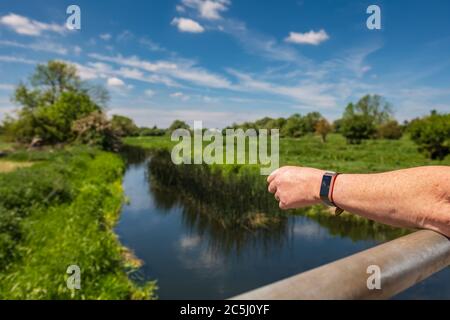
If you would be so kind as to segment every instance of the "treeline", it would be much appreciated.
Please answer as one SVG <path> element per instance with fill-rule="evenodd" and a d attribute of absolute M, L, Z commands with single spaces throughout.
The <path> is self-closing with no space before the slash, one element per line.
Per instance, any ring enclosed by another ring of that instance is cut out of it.
<path fill-rule="evenodd" d="M 272 118 L 266 117 L 253 122 L 247 122 L 240 124 L 234 124 L 228 128 L 236 129 L 240 128 L 244 130 L 251 129 L 279 129 L 281 137 L 297 138 L 310 134 L 316 134 L 320 136 L 325 143 L 327 135 L 332 132 L 342 134 L 349 144 L 360 144 L 363 140 L 374 139 L 400 139 L 404 133 L 409 134 L 412 140 L 418 144 L 418 149 L 432 159 L 444 159 L 450 152 L 450 114 L 442 114 L 432 111 L 430 115 L 408 121 L 401 124 L 394 118 L 392 106 L 382 97 L 378 95 L 366 95 L 356 103 L 348 103 L 341 117 L 331 123 L 318 112 L 312 112 L 305 115 L 295 114 L 287 118 Z"/>

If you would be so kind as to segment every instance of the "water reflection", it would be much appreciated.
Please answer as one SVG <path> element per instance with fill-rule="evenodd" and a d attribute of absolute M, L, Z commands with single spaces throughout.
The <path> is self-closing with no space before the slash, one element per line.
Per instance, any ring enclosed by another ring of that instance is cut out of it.
<path fill-rule="evenodd" d="M 223 299 L 319 266 L 363 250 L 398 235 L 398 230 L 371 223 L 365 220 L 348 217 L 334 218 L 316 208 L 302 211 L 300 215 L 280 216 L 277 210 L 271 211 L 270 202 L 259 196 L 253 204 L 239 203 L 247 198 L 253 200 L 253 191 L 241 195 L 232 201 L 220 197 L 220 192 L 215 193 L 218 197 L 200 195 L 199 199 L 207 199 L 206 203 L 198 200 L 194 193 L 188 194 L 172 183 L 168 185 L 161 177 L 173 179 L 170 175 L 151 175 L 156 163 L 163 165 L 167 159 L 157 157 L 161 154 L 130 147 L 124 154 L 127 160 L 127 169 L 123 184 L 130 203 L 124 206 L 121 218 L 116 231 L 122 243 L 133 251 L 145 263 L 139 273 L 141 280 L 158 280 L 159 289 L 158 294 L 161 299 Z M 450 297 L 449 271 L 447 269 L 399 296 L 404 298 L 431 297 Z M 250 208 L 255 212 L 265 212 L 278 218 L 258 228 L 241 222 L 247 221 L 237 214 L 238 208 Z M 223 201 L 232 202 L 225 205 L 232 211 L 218 210 Z M 195 182 L 186 178 L 183 182 L 190 186 Z M 205 181 L 206 185 L 217 187 L 213 182 Z M 219 219 L 221 215 L 227 215 L 227 219 Z M 201 186 L 191 190 L 202 191 Z M 184 174 L 181 170 L 176 174 Z"/>

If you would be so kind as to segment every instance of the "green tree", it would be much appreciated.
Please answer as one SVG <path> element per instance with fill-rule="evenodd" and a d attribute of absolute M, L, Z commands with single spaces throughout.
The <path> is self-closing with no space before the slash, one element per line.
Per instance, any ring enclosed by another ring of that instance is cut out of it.
<path fill-rule="evenodd" d="M 348 104 L 344 113 L 344 118 L 349 116 L 358 115 L 363 115 L 369 118 L 373 119 L 375 125 L 377 126 L 392 120 L 393 114 L 392 106 L 382 97 L 378 95 L 365 95 L 355 104 L 352 103 Z"/>
<path fill-rule="evenodd" d="M 410 123 L 408 130 L 413 141 L 417 143 L 420 151 L 426 154 L 430 159 L 444 159 L 450 152 L 450 114 L 439 114 L 435 112 L 430 115 L 421 119 L 416 119 Z"/>
<path fill-rule="evenodd" d="M 403 134 L 402 128 L 396 120 L 392 120 L 380 125 L 377 130 L 377 136 L 382 139 L 384 139 L 397 140 L 401 138 Z"/>
<path fill-rule="evenodd" d="M 318 122 L 322 119 L 323 119 L 322 115 L 318 112 L 311 112 L 307 114 L 302 118 L 302 129 L 305 134 L 308 133 L 314 133 L 316 130 L 316 126 Z"/>
<path fill-rule="evenodd" d="M 362 140 L 371 138 L 376 130 L 374 123 L 372 118 L 366 115 L 355 114 L 353 115 L 344 117 L 342 121 L 341 127 L 341 131 L 343 135 L 347 140 L 348 143 L 353 144 L 359 144 Z"/>
<path fill-rule="evenodd" d="M 7 117 L 4 123 L 6 133 L 11 139 L 21 142 L 27 143 L 37 138 L 48 144 L 70 141 L 73 137 L 71 128 L 74 121 L 86 116 L 92 112 L 101 110 L 100 103 L 104 102 L 107 97 L 106 91 L 99 88 L 95 89 L 80 80 L 75 66 L 58 61 L 50 61 L 46 64 L 39 64 L 30 78 L 29 85 L 22 83 L 17 86 L 12 100 L 21 106 L 17 118 Z"/>
<path fill-rule="evenodd" d="M 138 135 L 139 131 L 139 129 L 135 124 L 133 120 L 127 117 L 119 115 L 113 115 L 111 122 L 112 129 L 116 132 L 117 135 L 121 137 L 130 136 L 134 136 Z"/>
<path fill-rule="evenodd" d="M 289 137 L 300 137 L 304 134 L 302 118 L 300 114 L 294 114 L 287 119 L 285 124 L 282 129 L 282 136 Z"/>
<path fill-rule="evenodd" d="M 174 130 L 179 129 L 185 129 L 189 130 L 190 129 L 189 125 L 185 122 L 180 120 L 175 120 L 170 126 L 168 129 L 168 133 L 171 134 Z"/>

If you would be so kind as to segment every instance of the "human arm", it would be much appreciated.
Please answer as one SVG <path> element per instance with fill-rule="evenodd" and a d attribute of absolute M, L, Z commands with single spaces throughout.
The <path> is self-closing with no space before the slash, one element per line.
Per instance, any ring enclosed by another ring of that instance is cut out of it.
<path fill-rule="evenodd" d="M 337 206 L 349 212 L 383 223 L 401 227 L 424 228 L 433 230 L 450 237 L 450 167 L 446 166 L 427 166 L 374 174 L 340 174 L 336 179 L 333 194 L 333 200 Z M 273 172 L 268 178 L 270 192 L 275 193 L 276 198 L 279 199 L 281 209 L 297 208 L 322 203 L 319 194 L 322 177 L 325 171 L 313 168 L 293 167 L 283 167 Z"/>

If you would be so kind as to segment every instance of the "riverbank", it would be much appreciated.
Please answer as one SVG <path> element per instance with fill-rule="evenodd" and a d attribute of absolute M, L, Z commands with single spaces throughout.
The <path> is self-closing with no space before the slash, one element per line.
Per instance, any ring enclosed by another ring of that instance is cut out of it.
<path fill-rule="evenodd" d="M 137 267 L 128 250 L 121 245 L 113 229 L 118 219 L 124 198 L 121 183 L 125 165 L 119 156 L 94 149 L 78 147 L 59 150 L 31 151 L 16 151 L 6 157 L 6 161 L 34 163 L 31 167 L 18 169 L 12 172 L 0 174 L 0 298 L 5 299 L 146 299 L 154 297 L 155 286 L 152 282 L 139 286 L 130 280 L 127 274 Z M 66 272 L 69 265 L 78 265 L 81 271 L 81 290 L 69 289 L 66 284 L 68 276 Z"/>

